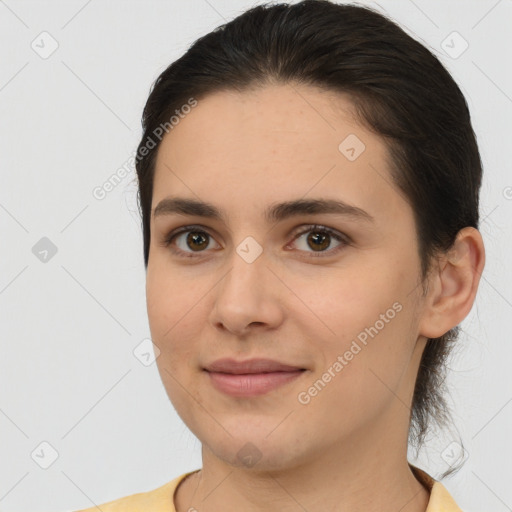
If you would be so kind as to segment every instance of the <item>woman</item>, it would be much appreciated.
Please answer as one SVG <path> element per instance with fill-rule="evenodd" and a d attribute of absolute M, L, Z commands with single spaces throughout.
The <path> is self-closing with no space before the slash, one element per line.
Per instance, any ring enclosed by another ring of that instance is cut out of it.
<path fill-rule="evenodd" d="M 442 484 L 407 461 L 408 442 L 420 447 L 432 422 L 444 425 L 449 412 L 442 393 L 444 362 L 475 299 L 485 258 L 478 211 L 482 166 L 466 102 L 456 83 L 434 55 L 390 20 L 370 9 L 320 0 L 306 0 L 293 5 L 257 6 L 195 42 L 185 55 L 172 64 L 156 80 L 143 113 L 144 134 L 138 148 L 137 163 L 147 277 L 147 306 L 152 338 L 160 353 L 157 363 L 164 386 L 179 415 L 202 444 L 202 469 L 181 475 L 157 489 L 101 504 L 102 511 L 229 511 L 348 510 L 422 512 L 461 510 Z"/>

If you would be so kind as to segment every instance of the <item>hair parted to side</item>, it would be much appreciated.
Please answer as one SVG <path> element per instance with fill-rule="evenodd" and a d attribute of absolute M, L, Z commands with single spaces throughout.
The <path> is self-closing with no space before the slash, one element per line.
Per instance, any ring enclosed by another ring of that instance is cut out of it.
<path fill-rule="evenodd" d="M 425 283 L 436 255 L 451 249 L 459 231 L 466 226 L 479 227 L 479 193 L 482 177 L 482 165 L 467 103 L 460 89 L 444 66 L 429 50 L 384 15 L 367 7 L 351 4 L 337 4 L 327 0 L 304 0 L 295 4 L 265 4 L 254 7 L 195 41 L 185 54 L 166 68 L 154 82 L 142 116 L 143 136 L 137 150 L 136 166 L 139 188 L 138 197 L 143 229 L 145 268 L 148 264 L 150 243 L 150 222 L 155 160 L 161 139 L 154 143 L 155 135 L 161 126 L 169 126 L 169 118 L 192 98 L 199 101 L 209 94 L 223 90 L 243 91 L 271 84 L 304 84 L 343 94 L 351 100 L 360 123 L 383 138 L 389 151 L 389 164 L 396 187 L 409 202 L 414 212 L 422 273 L 419 280 L 425 293 Z M 440 337 L 428 340 L 421 361 L 414 392 L 408 441 L 419 450 L 433 421 L 440 427 L 449 426 L 450 412 L 445 396 L 446 360 L 459 335 L 458 326 Z M 148 150 L 147 140 L 153 140 L 152 148 Z M 452 467 L 443 476 L 459 468 Z"/>

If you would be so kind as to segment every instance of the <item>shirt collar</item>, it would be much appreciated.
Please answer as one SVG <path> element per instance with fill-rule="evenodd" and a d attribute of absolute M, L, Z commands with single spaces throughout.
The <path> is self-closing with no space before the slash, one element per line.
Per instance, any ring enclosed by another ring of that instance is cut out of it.
<path fill-rule="evenodd" d="M 463 512 L 459 507 L 443 484 L 439 481 L 436 480 L 424 471 L 417 467 L 409 463 L 409 466 L 417 480 L 428 490 L 430 496 L 427 508 L 425 512 Z"/>

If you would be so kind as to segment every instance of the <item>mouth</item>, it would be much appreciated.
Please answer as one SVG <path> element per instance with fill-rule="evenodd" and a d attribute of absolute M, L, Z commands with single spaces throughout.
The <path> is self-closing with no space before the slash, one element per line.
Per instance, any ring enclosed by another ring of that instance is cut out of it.
<path fill-rule="evenodd" d="M 203 369 L 207 374 L 213 387 L 225 394 L 236 397 L 246 397 L 264 395 L 299 378 L 307 369 L 267 359 L 254 359 L 246 361 L 236 361 L 232 359 L 220 359 Z"/>

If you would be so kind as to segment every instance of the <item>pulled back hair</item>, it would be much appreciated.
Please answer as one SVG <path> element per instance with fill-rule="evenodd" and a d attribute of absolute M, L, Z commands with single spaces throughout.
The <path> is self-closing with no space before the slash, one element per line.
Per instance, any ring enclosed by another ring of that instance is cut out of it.
<path fill-rule="evenodd" d="M 337 4 L 327 0 L 304 0 L 294 4 L 265 4 L 254 7 L 196 40 L 184 55 L 168 66 L 154 82 L 142 115 L 143 136 L 137 150 L 136 163 L 139 208 L 142 218 L 144 261 L 147 270 L 150 246 L 150 220 L 156 155 L 159 147 L 161 128 L 172 129 L 168 119 L 192 98 L 198 101 L 210 94 L 223 90 L 243 91 L 272 84 L 304 84 L 343 94 L 350 99 L 360 124 L 383 138 L 388 150 L 392 179 L 413 209 L 421 268 L 420 284 L 426 294 L 425 283 L 437 255 L 451 249 L 459 230 L 468 226 L 479 228 L 479 193 L 482 177 L 482 165 L 467 103 L 461 91 L 449 73 L 433 53 L 385 16 L 367 7 L 350 4 Z M 415 386 L 410 417 L 409 442 L 419 450 L 433 421 L 440 427 L 450 425 L 450 409 L 445 398 L 446 360 L 459 336 L 460 327 L 456 326 L 439 338 L 429 339 L 423 352 Z M 444 476 L 455 471 L 453 466 Z"/>

